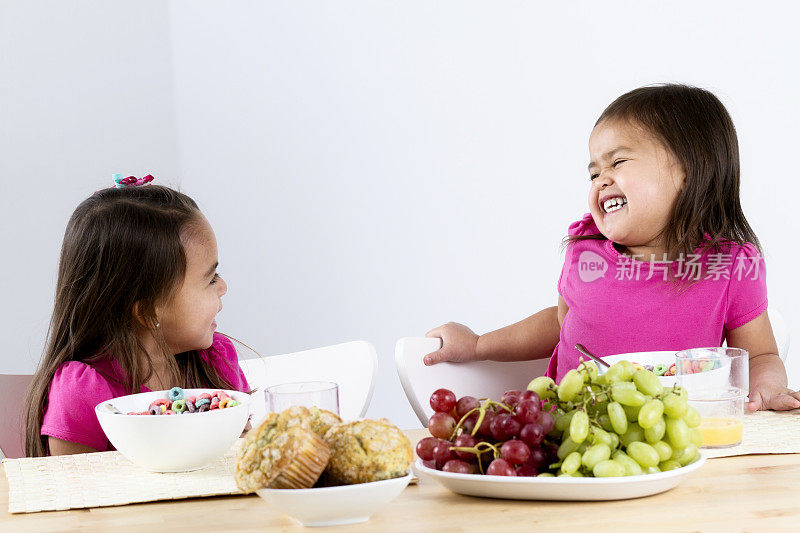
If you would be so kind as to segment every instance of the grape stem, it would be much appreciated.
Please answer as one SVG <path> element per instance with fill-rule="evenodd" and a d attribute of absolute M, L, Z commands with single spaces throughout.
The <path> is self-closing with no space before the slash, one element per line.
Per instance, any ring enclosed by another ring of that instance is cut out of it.
<path fill-rule="evenodd" d="M 449 449 L 452 451 L 459 451 L 473 453 L 476 455 L 478 462 L 479 468 L 482 474 L 485 473 L 482 466 L 481 456 L 483 452 L 480 448 L 482 447 L 490 449 L 493 451 L 494 459 L 499 458 L 501 454 L 497 447 L 487 442 L 483 441 L 478 443 L 473 447 L 450 447 Z"/>
<path fill-rule="evenodd" d="M 489 398 L 482 398 L 481 401 L 480 407 L 472 409 L 463 415 L 457 424 L 448 440 L 453 440 L 458 433 L 466 419 L 474 413 L 477 412 L 479 413 L 475 426 L 470 434 L 474 437 L 484 420 L 486 411 L 489 407 L 494 406 L 501 407 L 513 415 L 514 411 L 510 407 L 505 404 L 493 400 Z"/>

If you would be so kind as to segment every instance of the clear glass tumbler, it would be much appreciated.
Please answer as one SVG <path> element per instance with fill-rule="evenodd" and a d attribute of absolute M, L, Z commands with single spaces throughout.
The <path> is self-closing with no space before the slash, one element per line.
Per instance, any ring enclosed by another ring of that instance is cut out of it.
<path fill-rule="evenodd" d="M 298 382 L 281 384 L 268 387 L 265 392 L 268 412 L 279 412 L 293 406 L 317 407 L 339 415 L 339 404 L 338 385 L 332 382 L 314 381 Z"/>
<path fill-rule="evenodd" d="M 747 351 L 738 348 L 713 347 L 709 348 L 697 348 L 676 352 L 676 368 L 677 384 L 687 390 L 689 404 L 696 408 L 701 416 L 701 424 L 699 428 L 703 438 L 703 447 L 714 448 L 734 446 L 742 442 L 744 406 L 748 394 L 749 384 L 749 356 Z"/>

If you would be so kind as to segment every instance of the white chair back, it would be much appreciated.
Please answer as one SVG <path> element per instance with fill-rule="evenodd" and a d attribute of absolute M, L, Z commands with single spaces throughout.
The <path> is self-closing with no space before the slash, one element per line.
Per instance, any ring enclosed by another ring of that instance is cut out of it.
<path fill-rule="evenodd" d="M 490 361 L 463 363 L 441 363 L 431 366 L 425 366 L 423 362 L 424 355 L 439 349 L 441 345 L 441 338 L 418 338 L 410 337 L 401 339 L 396 343 L 395 356 L 396 368 L 403 388 L 412 407 L 423 427 L 427 427 L 428 420 L 433 413 L 429 403 L 430 394 L 440 388 L 446 388 L 451 390 L 459 397 L 466 395 L 478 397 L 490 397 L 498 401 L 505 391 L 513 389 L 525 389 L 532 379 L 545 374 L 549 359 L 505 363 Z"/>
<path fill-rule="evenodd" d="M 433 412 L 429 404 L 430 394 L 438 388 L 447 388 L 453 391 L 457 396 L 468 395 L 499 399 L 504 391 L 514 388 L 524 388 L 530 380 L 545 373 L 550 358 L 538 360 L 507 363 L 487 361 L 467 363 L 442 363 L 429 367 L 424 365 L 423 360 L 424 355 L 439 349 L 441 345 L 441 338 L 401 338 L 396 344 L 395 355 L 396 368 L 403 388 L 414 411 L 421 423 L 426 427 L 429 418 Z M 785 363 L 788 357 L 790 344 L 790 333 L 783 315 L 776 308 L 769 308 L 768 313 L 781 360 Z"/>
<path fill-rule="evenodd" d="M 338 384 L 340 417 L 345 420 L 352 420 L 364 417 L 372 397 L 377 370 L 377 354 L 371 343 L 364 341 L 354 341 L 345 343 L 287 354 L 251 359 L 240 359 L 239 363 L 252 389 L 256 389 L 251 406 L 253 426 L 266 416 L 265 389 L 270 386 L 285 383 L 305 381 L 330 381 Z M 242 344 L 236 343 L 237 351 Z"/>
<path fill-rule="evenodd" d="M 3 414 L 0 418 L 0 458 L 18 458 L 26 456 L 24 444 L 25 438 L 25 406 L 24 399 L 29 385 L 33 377 L 31 374 L 0 374 L 0 405 L 3 405 Z"/>

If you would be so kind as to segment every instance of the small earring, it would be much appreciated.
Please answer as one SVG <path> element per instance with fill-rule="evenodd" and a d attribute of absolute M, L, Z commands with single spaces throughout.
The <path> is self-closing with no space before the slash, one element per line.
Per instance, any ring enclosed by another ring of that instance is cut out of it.
<path fill-rule="evenodd" d="M 161 327 L 160 326 L 160 324 L 158 321 L 155 326 L 157 328 Z"/>

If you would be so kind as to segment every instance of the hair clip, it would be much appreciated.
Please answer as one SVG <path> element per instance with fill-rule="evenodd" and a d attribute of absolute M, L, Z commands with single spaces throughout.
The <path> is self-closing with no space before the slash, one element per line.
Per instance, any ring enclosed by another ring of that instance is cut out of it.
<path fill-rule="evenodd" d="M 148 174 L 142 178 L 137 178 L 133 176 L 123 178 L 121 174 L 113 174 L 112 177 L 116 188 L 132 187 L 141 186 L 151 182 L 155 179 L 153 176 Z"/>

